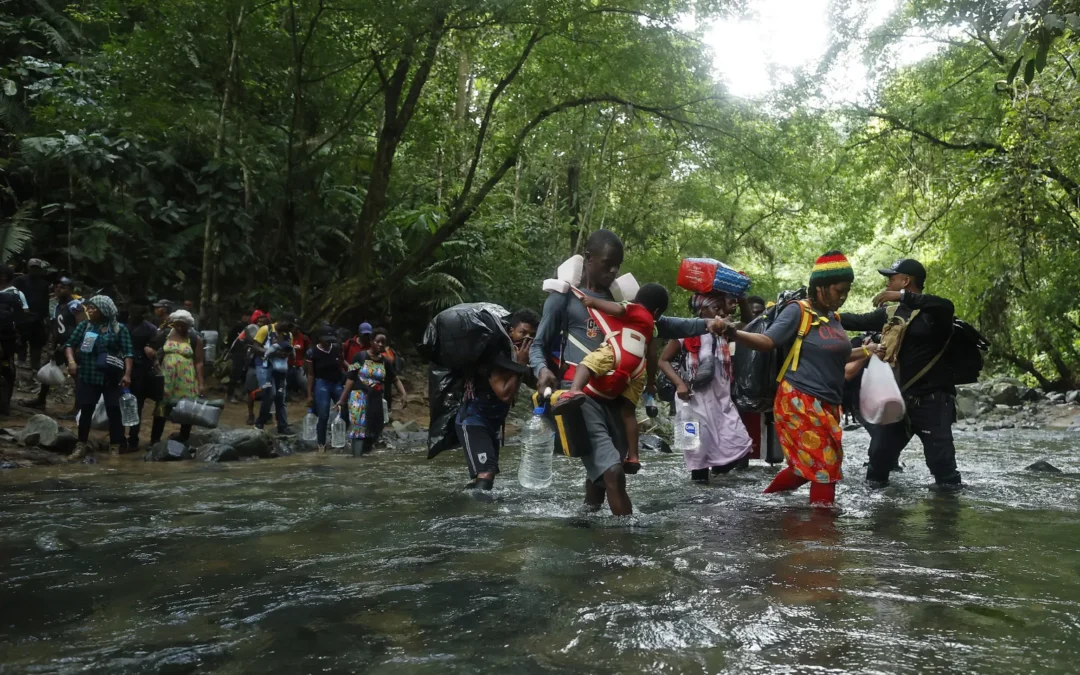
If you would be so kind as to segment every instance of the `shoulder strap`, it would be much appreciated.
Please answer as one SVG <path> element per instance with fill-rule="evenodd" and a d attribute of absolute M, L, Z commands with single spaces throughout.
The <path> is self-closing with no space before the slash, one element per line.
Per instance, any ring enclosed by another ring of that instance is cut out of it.
<path fill-rule="evenodd" d="M 901 387 L 901 391 L 904 392 L 908 390 L 913 384 L 923 377 L 933 368 L 946 352 L 951 342 L 952 336 L 951 334 L 943 347 L 924 368 L 911 378 Z"/>
<path fill-rule="evenodd" d="M 781 382 L 789 368 L 793 371 L 797 370 L 799 353 L 800 353 L 803 340 L 809 332 L 815 320 L 816 315 L 810 307 L 808 301 L 801 300 L 797 303 L 800 309 L 800 323 L 796 338 L 784 362 L 781 367 L 778 375 L 776 381 Z"/>

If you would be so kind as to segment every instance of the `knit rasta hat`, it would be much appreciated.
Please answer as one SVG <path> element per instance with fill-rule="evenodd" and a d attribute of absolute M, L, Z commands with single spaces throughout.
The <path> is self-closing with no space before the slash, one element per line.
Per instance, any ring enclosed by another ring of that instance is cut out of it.
<path fill-rule="evenodd" d="M 854 281 L 854 274 L 853 269 L 847 258 L 840 251 L 834 250 L 826 253 L 816 260 L 810 278 L 811 283 L 815 282 L 819 284 L 840 283 L 846 281 Z"/>

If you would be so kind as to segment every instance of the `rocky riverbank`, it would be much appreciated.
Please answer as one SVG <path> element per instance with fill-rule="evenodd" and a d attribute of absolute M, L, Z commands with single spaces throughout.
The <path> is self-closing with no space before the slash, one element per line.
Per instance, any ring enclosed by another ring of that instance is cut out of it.
<path fill-rule="evenodd" d="M 1041 389 L 1028 387 L 1020 380 L 1013 378 L 998 378 L 957 388 L 957 431 L 993 431 L 1009 429 L 1034 429 L 1047 428 L 1080 430 L 1080 390 L 1065 393 L 1057 392 L 1045 393 Z"/>

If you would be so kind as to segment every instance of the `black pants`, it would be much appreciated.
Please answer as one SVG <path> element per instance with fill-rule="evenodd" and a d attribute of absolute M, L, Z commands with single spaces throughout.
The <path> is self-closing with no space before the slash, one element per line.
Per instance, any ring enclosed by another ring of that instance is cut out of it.
<path fill-rule="evenodd" d="M 10 404 L 14 391 L 16 375 L 16 359 L 15 352 L 17 343 L 13 340 L 0 342 L 0 414 L 7 415 L 10 411 Z"/>
<path fill-rule="evenodd" d="M 155 416 L 153 419 L 151 434 L 150 443 L 154 444 L 160 441 L 163 434 L 167 418 Z M 183 443 L 187 443 L 191 433 L 192 425 L 188 424 L 184 424 L 180 426 L 180 431 L 178 440 Z"/>
<path fill-rule="evenodd" d="M 22 338 L 24 347 L 28 349 L 29 355 L 29 366 L 35 371 L 40 368 L 42 351 L 46 343 L 47 334 L 45 321 L 41 320 L 35 320 L 20 326 L 19 331 Z M 20 349 L 20 356 L 23 352 Z"/>
<path fill-rule="evenodd" d="M 110 445 L 125 446 L 124 430 L 119 402 L 121 390 L 118 384 L 98 385 L 78 382 L 76 386 L 76 402 L 80 411 L 78 435 L 79 442 L 86 443 L 89 439 L 92 423 L 92 418 L 99 398 L 103 396 L 109 425 Z"/>
<path fill-rule="evenodd" d="M 891 470 L 897 466 L 898 458 L 913 436 L 918 436 L 923 444 L 926 464 L 938 483 L 960 483 L 961 476 L 957 469 L 955 458 L 955 449 L 951 428 L 956 419 L 955 396 L 947 392 L 939 391 L 917 397 L 906 397 L 907 415 L 905 419 L 890 425 L 872 427 L 867 480 L 887 482 Z"/>

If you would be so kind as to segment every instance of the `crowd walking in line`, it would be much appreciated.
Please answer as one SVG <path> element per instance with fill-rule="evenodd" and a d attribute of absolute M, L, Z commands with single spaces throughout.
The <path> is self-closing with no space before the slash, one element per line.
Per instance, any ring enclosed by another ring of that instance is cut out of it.
<path fill-rule="evenodd" d="M 89 439 L 96 420 L 107 421 L 110 455 L 139 451 L 141 423 L 124 428 L 120 404 L 123 394 L 131 393 L 135 414 L 141 421 L 150 401 L 150 445 L 160 441 L 179 401 L 205 401 L 217 333 L 199 330 L 199 318 L 192 299 L 178 305 L 167 299 L 131 301 L 121 310 L 110 296 L 97 292 L 87 300 L 76 292 L 78 284 L 68 275 L 49 271 L 48 263 L 31 258 L 25 274 L 16 275 L 10 267 L 0 265 L 0 414 L 8 414 L 19 368 L 37 374 L 39 388 L 35 397 L 18 401 L 18 406 L 44 411 L 50 396 L 68 375 L 74 386 L 74 407 L 59 418 L 77 421 L 79 443 L 68 459 L 80 462 L 90 451 Z M 334 414 L 351 422 L 356 455 L 369 451 L 378 440 L 388 416 L 392 387 L 404 408 L 408 395 L 395 371 L 399 359 L 389 344 L 389 331 L 363 322 L 356 333 L 326 324 L 314 328 L 315 342 L 299 326 L 295 315 L 284 311 L 276 320 L 265 309 L 252 309 L 229 330 L 222 354 L 227 367 L 223 379 L 229 401 L 247 405 L 247 424 L 261 430 L 273 419 L 278 435 L 295 435 L 289 420 L 289 402 L 304 400 L 319 417 L 317 440 L 320 450 L 327 448 L 327 431 Z M 190 438 L 192 423 L 179 421 L 179 442 Z"/>
<path fill-rule="evenodd" d="M 921 263 L 907 258 L 877 271 L 887 280 L 870 313 L 841 313 L 857 272 L 839 250 L 828 251 L 813 263 L 805 289 L 769 304 L 759 296 L 716 290 L 694 292 L 689 299 L 690 319 L 667 316 L 669 293 L 663 286 L 650 282 L 617 303 L 613 290 L 625 253 L 615 233 L 601 229 L 587 238 L 578 283 L 567 292 L 550 294 L 540 315 L 525 307 L 503 319 L 509 349 L 485 355 L 467 374 L 450 429 L 463 450 L 471 488 L 490 490 L 495 485 L 507 417 L 524 383 L 561 409 L 580 409 L 579 456 L 585 472 L 585 505 L 596 510 L 606 501 L 615 516 L 633 513 L 626 477 L 639 472 L 637 407 L 657 395 L 657 374 L 670 383 L 671 411 L 698 419 L 700 448 L 684 457 L 689 479 L 700 483 L 748 466 L 755 444 L 736 399 L 734 357 L 741 349 L 782 355 L 769 418 L 785 462 L 764 492 L 791 491 L 809 482 L 811 504 L 831 507 L 843 472 L 843 409 L 845 394 L 874 357 L 892 367 L 906 407 L 903 419 L 867 427 L 871 437 L 867 485 L 884 488 L 903 448 L 917 434 L 938 490 L 961 488 L 952 438 L 956 379 L 946 351 L 957 346 L 952 302 L 926 292 L 928 273 Z M 21 276 L 0 265 L 0 414 L 8 411 L 19 366 L 38 371 L 38 395 L 19 404 L 41 410 L 66 371 L 73 382 L 79 441 L 70 460 L 86 457 L 93 420 L 107 421 L 110 455 L 140 449 L 140 424 L 125 429 L 120 401 L 129 396 L 137 419 L 153 401 L 149 444 L 159 443 L 179 401 L 203 402 L 218 346 L 217 333 L 200 324 L 194 301 L 137 300 L 121 311 L 112 298 L 99 291 L 80 297 L 77 283 L 64 273 L 50 276 L 48 263 L 32 258 Z M 354 457 L 371 453 L 382 435 L 395 397 L 406 408 L 407 395 L 388 331 L 363 321 L 354 332 L 326 324 L 305 331 L 289 311 L 273 316 L 261 307 L 244 314 L 221 340 L 222 377 L 229 402 L 246 404 L 248 425 L 290 437 L 290 395 L 306 400 L 314 442 L 324 451 L 338 419 L 347 425 L 342 443 Z M 179 441 L 189 439 L 191 420 L 180 422 Z M 865 333 L 853 341 L 847 330 Z"/>

